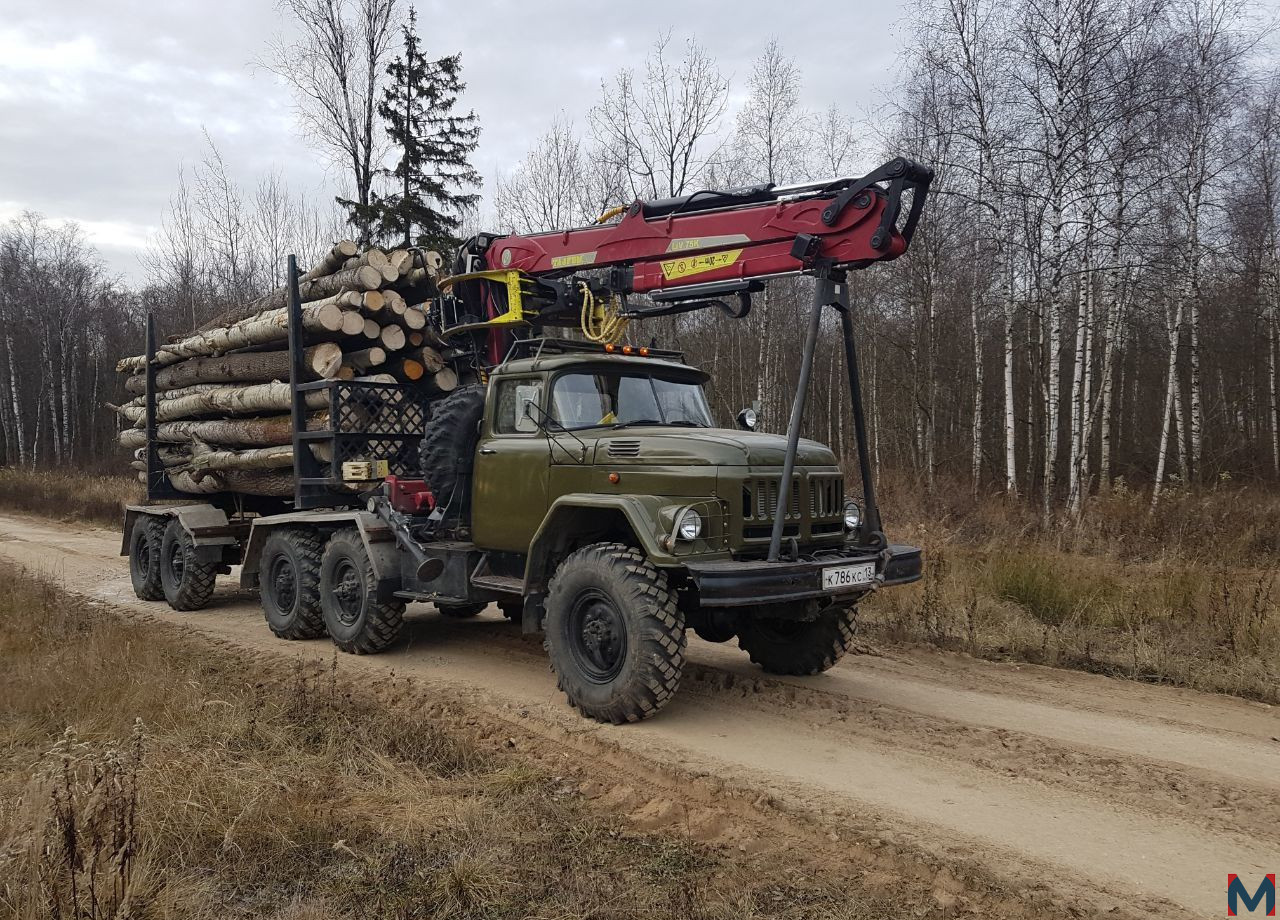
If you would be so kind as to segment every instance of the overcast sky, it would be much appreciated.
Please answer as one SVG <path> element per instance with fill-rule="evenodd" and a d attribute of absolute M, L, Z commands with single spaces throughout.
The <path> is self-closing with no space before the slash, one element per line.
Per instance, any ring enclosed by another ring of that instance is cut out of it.
<path fill-rule="evenodd" d="M 297 135 L 289 92 L 272 75 L 253 66 L 271 35 L 289 29 L 271 0 L 61 0 L 55 3 L 7 4 L 0 26 L 0 219 L 31 208 L 54 220 L 78 220 L 114 270 L 131 279 L 139 276 L 138 254 L 164 213 L 180 164 L 200 159 L 207 129 L 242 183 L 251 187 L 262 173 L 279 167 L 292 189 L 328 193 L 330 183 L 320 156 Z M 484 128 L 476 164 L 485 178 L 511 170 L 556 113 L 562 110 L 585 127 L 584 114 L 598 95 L 600 80 L 622 67 L 639 65 L 658 34 L 669 26 L 678 42 L 692 34 L 705 44 L 740 91 L 754 59 L 773 35 L 804 67 L 808 105 L 821 109 L 834 102 L 858 116 L 880 102 L 890 79 L 900 2 L 824 4 L 819 22 L 815 7 L 754 0 L 727 2 L 516 2 L 482 0 L 463 5 L 416 0 L 429 54 L 462 52 L 467 89 L 463 104 L 474 107 Z"/>

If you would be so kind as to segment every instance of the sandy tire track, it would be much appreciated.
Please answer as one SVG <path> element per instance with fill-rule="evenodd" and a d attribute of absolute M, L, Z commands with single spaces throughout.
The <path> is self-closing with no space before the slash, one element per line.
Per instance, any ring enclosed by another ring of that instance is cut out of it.
<path fill-rule="evenodd" d="M 854 867 L 865 883 L 890 892 L 905 879 L 929 893 L 936 907 L 1003 915 L 1103 911 L 1188 917 L 1220 914 L 1227 871 L 1252 879 L 1280 867 L 1280 714 L 1261 704 L 1050 669 L 996 664 L 929 652 L 853 657 L 822 678 L 765 678 L 732 648 L 691 642 L 691 666 L 677 699 L 658 719 L 635 726 L 596 726 L 567 709 L 537 648 L 493 617 L 451 622 L 412 607 L 406 638 L 388 655 L 340 658 L 341 667 L 384 677 L 397 673 L 430 689 L 451 720 L 474 721 L 482 735 L 519 734 L 528 757 L 571 762 L 585 793 L 644 827 L 665 827 L 749 852 L 802 847 L 809 856 Z M 329 657 L 327 642 L 286 643 L 272 638 L 253 599 L 237 593 L 226 578 L 213 607 L 197 614 L 179 614 L 132 597 L 117 533 L 0 514 L 0 556 L 60 579 L 67 589 L 139 615 L 186 627 L 228 647 L 278 662 Z"/>

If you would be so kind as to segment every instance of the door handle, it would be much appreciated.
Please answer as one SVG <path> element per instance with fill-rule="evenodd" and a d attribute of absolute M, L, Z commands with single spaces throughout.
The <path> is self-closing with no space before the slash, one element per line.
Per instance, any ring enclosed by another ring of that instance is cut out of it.
<path fill-rule="evenodd" d="M 496 449 L 488 447 L 481 447 L 479 450 L 479 454 L 484 455 L 493 455 L 497 453 Z"/>

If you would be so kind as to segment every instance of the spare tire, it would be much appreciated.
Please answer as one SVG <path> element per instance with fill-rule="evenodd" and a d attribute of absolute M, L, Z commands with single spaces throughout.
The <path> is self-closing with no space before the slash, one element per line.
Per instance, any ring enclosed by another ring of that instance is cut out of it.
<path fill-rule="evenodd" d="M 435 403 L 419 448 L 422 476 L 448 520 L 466 523 L 469 519 L 472 475 L 480 425 L 484 410 L 486 386 L 470 385 L 457 389 Z"/>

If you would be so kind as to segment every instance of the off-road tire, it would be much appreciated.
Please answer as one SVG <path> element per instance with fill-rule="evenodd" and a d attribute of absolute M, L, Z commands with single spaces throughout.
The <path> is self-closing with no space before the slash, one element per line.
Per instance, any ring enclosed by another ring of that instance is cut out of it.
<path fill-rule="evenodd" d="M 196 611 L 206 606 L 212 595 L 219 565 L 215 562 L 202 562 L 197 560 L 194 541 L 176 516 L 168 521 L 163 533 L 160 550 L 160 575 L 164 598 L 175 611 Z"/>
<path fill-rule="evenodd" d="M 312 529 L 275 529 L 267 538 L 262 550 L 259 571 L 260 601 L 268 626 L 278 638 L 300 640 L 324 637 L 326 629 L 320 606 L 320 572 L 324 543 L 320 535 Z"/>
<path fill-rule="evenodd" d="M 320 603 L 324 624 L 335 645 L 345 653 L 370 654 L 382 651 L 395 641 L 402 627 L 405 607 L 401 600 L 378 601 L 374 568 L 359 532 L 352 527 L 335 532 L 322 553 L 320 573 Z"/>
<path fill-rule="evenodd" d="M 471 385 L 458 388 L 436 403 L 419 446 L 420 464 L 423 478 L 438 503 L 450 519 L 465 522 L 469 521 L 472 477 L 480 423 L 484 410 L 486 388 L 482 385 Z"/>
<path fill-rule="evenodd" d="M 636 549 L 620 544 L 602 543 L 581 548 L 567 557 L 558 567 L 550 583 L 546 601 L 545 646 L 560 689 L 583 715 L 601 722 L 634 722 L 654 716 L 672 698 L 681 681 L 686 645 L 684 619 L 664 575 Z"/>
<path fill-rule="evenodd" d="M 140 599 L 148 601 L 163 601 L 165 596 L 160 573 L 160 559 L 161 545 L 165 523 L 164 519 L 148 515 L 136 517 L 130 536 L 129 559 L 132 586 L 136 596 Z"/>
<path fill-rule="evenodd" d="M 466 619 L 474 617 L 486 609 L 488 603 L 454 604 L 445 604 L 438 602 L 434 604 L 438 612 L 444 616 L 455 619 Z"/>
<path fill-rule="evenodd" d="M 844 656 L 853 643 L 856 624 L 856 607 L 842 608 L 833 607 L 824 610 L 813 620 L 801 620 L 744 615 L 738 633 L 739 647 L 748 653 L 750 660 L 768 673 L 784 675 L 814 675 L 830 669 Z"/>

